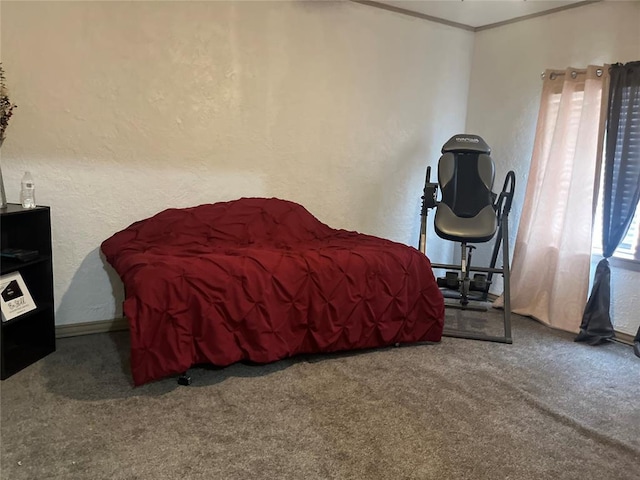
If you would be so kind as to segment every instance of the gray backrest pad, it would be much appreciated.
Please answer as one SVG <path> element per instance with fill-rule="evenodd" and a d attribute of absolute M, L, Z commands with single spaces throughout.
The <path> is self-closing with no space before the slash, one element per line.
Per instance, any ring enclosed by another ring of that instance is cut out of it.
<path fill-rule="evenodd" d="M 475 217 L 481 209 L 493 202 L 492 192 L 495 170 L 493 162 L 488 155 L 475 153 L 457 153 L 447 152 L 440 158 L 438 166 L 438 179 L 442 193 L 442 202 L 449 206 L 455 215 L 465 218 Z"/>

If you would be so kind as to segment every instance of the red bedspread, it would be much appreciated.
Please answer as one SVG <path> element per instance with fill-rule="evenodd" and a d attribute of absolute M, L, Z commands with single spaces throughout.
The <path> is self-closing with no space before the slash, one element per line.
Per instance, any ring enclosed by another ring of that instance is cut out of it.
<path fill-rule="evenodd" d="M 208 363 L 223 366 L 242 360 L 265 363 L 302 353 L 327 352 L 385 346 L 390 344 L 440 340 L 444 321 L 444 303 L 427 258 L 412 247 L 360 233 L 334 229 L 322 223 L 300 205 L 279 199 L 245 198 L 239 200 L 164 211 L 148 219 L 137 222 L 103 242 L 102 251 L 125 285 L 124 313 L 130 323 L 132 376 L 136 385 L 185 371 L 195 364 Z"/>

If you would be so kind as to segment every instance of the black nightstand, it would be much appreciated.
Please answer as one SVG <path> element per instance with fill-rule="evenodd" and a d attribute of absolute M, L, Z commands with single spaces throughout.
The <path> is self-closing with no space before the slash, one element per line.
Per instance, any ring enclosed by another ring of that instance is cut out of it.
<path fill-rule="evenodd" d="M 0 233 L 2 250 L 16 249 L 30 251 L 37 251 L 37 255 L 22 260 L 0 257 L 0 274 L 4 276 L 15 272 L 19 272 L 36 306 L 35 309 L 2 323 L 0 331 L 1 380 L 5 379 L 47 355 L 55 351 L 55 328 L 50 211 L 49 207 L 39 206 L 33 209 L 25 209 L 19 204 L 8 204 L 6 208 L 0 209 Z"/>

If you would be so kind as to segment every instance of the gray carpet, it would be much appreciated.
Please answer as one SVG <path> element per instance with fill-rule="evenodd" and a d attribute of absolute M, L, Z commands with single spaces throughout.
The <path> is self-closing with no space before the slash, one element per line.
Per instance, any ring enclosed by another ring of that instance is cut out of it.
<path fill-rule="evenodd" d="M 132 387 L 128 367 L 128 333 L 94 335 L 59 340 L 57 352 L 1 383 L 1 478 L 6 480 L 85 479 L 223 479 L 519 479 L 639 479 L 640 475 L 640 363 L 629 346 L 613 343 L 596 348 L 574 343 L 571 335 L 549 329 L 531 320 L 514 317 L 514 345 L 445 338 L 440 344 L 399 347 L 347 354 L 302 357 L 264 366 L 236 365 L 224 369 L 200 368 L 192 370 L 194 381 L 191 387 L 179 387 L 174 377 L 137 388 Z"/>

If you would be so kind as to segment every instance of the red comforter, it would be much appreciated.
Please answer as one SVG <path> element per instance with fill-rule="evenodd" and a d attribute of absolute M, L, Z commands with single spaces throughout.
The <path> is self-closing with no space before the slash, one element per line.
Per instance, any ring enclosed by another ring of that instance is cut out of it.
<path fill-rule="evenodd" d="M 242 360 L 265 363 L 302 353 L 327 352 L 385 346 L 390 344 L 440 340 L 444 321 L 444 303 L 427 258 L 415 249 L 395 242 L 355 232 L 334 229 L 322 223 L 300 205 L 279 199 L 244 198 L 239 200 L 164 211 L 148 219 L 137 222 L 103 242 L 102 251 L 120 276 L 125 286 L 124 314 L 130 323 L 132 376 L 136 385 L 185 371 L 195 364 L 208 363 L 223 366 Z"/>

